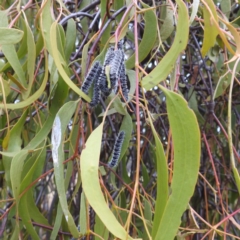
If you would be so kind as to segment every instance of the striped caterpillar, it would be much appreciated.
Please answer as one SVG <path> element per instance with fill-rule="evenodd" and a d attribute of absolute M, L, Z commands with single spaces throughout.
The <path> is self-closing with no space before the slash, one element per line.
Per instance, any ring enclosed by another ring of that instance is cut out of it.
<path fill-rule="evenodd" d="M 96 61 L 92 66 L 87 75 L 82 85 L 81 90 L 86 94 L 88 94 L 90 88 L 93 83 L 96 79 L 99 74 L 99 73 L 102 69 L 102 68 L 99 61 Z"/>
<path fill-rule="evenodd" d="M 121 66 L 120 73 L 120 77 L 119 75 L 120 80 L 121 88 L 123 96 L 126 102 L 128 99 L 128 92 L 127 81 L 125 69 L 124 62 Z"/>
<path fill-rule="evenodd" d="M 94 62 L 94 63 L 84 81 L 82 86 L 82 90 L 86 95 L 89 91 L 90 87 L 94 84 L 92 101 L 90 102 L 90 106 L 93 107 L 97 105 L 99 101 L 102 92 L 106 97 L 110 94 L 112 89 L 116 92 L 118 85 L 118 81 L 120 81 L 122 91 L 124 99 L 128 101 L 128 93 L 127 82 L 124 63 L 124 58 L 123 43 L 121 40 L 118 44 L 118 49 L 115 51 L 113 47 L 109 47 L 106 54 L 104 62 L 103 67 L 101 65 L 98 61 Z M 109 77 L 110 83 L 108 83 L 107 74 Z M 108 70 L 108 72 L 105 71 Z"/>
<path fill-rule="evenodd" d="M 98 81 L 96 81 L 93 88 L 93 94 L 91 102 L 89 103 L 91 107 L 95 107 L 99 102 L 101 93 L 99 88 Z"/>
<path fill-rule="evenodd" d="M 114 57 L 115 56 L 114 49 L 113 47 L 110 47 L 107 52 L 105 58 L 102 70 L 100 75 L 99 82 L 99 87 L 104 94 L 104 95 L 108 96 L 110 93 L 110 89 L 108 87 L 106 74 L 105 69 L 106 71 L 106 66 L 108 66 L 110 64 Z"/>
<path fill-rule="evenodd" d="M 120 70 L 123 63 L 124 65 L 124 54 L 123 50 L 119 49 L 115 51 L 115 54 L 113 59 L 110 65 L 110 74 L 111 88 L 114 89 L 117 87 L 118 80 L 120 76 Z"/>
<path fill-rule="evenodd" d="M 112 154 L 111 160 L 107 163 L 108 167 L 113 168 L 117 166 L 119 159 L 121 151 L 123 140 L 124 142 L 125 133 L 124 131 L 120 131 L 115 142 Z"/>

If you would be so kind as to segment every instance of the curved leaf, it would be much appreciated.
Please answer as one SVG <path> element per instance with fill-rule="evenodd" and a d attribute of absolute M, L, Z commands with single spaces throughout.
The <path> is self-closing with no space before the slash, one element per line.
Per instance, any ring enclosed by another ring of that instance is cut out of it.
<path fill-rule="evenodd" d="M 64 69 L 62 65 L 63 64 L 60 59 L 60 54 L 57 47 L 57 22 L 54 22 L 51 27 L 50 33 L 51 45 L 52 52 L 53 58 L 59 72 L 63 79 L 70 88 L 75 92 L 82 97 L 87 101 L 90 102 L 90 98 L 79 89 L 72 81 L 68 76 Z"/>
<path fill-rule="evenodd" d="M 140 62 L 144 60 L 152 49 L 152 47 L 153 47 L 157 37 L 157 20 L 155 12 L 151 9 L 152 10 L 143 9 L 145 10 L 144 17 L 145 22 L 144 33 L 138 48 L 138 57 L 139 57 L 138 61 Z M 134 67 L 135 65 L 135 54 L 133 54 L 126 62 L 126 68 L 130 69 Z M 149 6 L 145 4 L 144 3 L 144 7 L 146 8 Z"/>
<path fill-rule="evenodd" d="M 188 42 L 189 26 L 188 12 L 185 3 L 181 0 L 176 0 L 176 1 L 178 5 L 178 21 L 175 39 L 170 49 L 160 62 L 154 69 L 150 74 L 143 78 L 142 82 L 142 86 L 147 90 L 148 90 L 155 86 L 160 82 L 166 79 L 166 78 L 172 70 L 179 55 L 185 48 Z"/>
<path fill-rule="evenodd" d="M 172 135 L 174 150 L 174 162 L 173 177 L 171 187 L 172 192 L 167 202 L 155 239 L 158 240 L 173 240 L 181 223 L 181 217 L 186 209 L 190 199 L 193 194 L 198 175 L 198 172 L 200 164 L 200 133 L 196 117 L 193 111 L 188 106 L 186 101 L 181 96 L 162 87 L 167 99 L 167 109 Z"/>
<path fill-rule="evenodd" d="M 150 114 L 148 112 L 150 125 L 152 130 L 155 142 L 156 148 L 155 146 L 155 151 L 157 170 L 157 196 L 155 206 L 156 204 L 152 231 L 152 238 L 154 239 L 157 233 L 158 228 L 162 218 L 167 201 L 168 197 L 168 168 L 163 146 L 154 127 Z"/>
<path fill-rule="evenodd" d="M 212 18 L 213 18 L 217 21 L 218 21 L 217 16 L 215 5 L 212 0 L 205 0 L 212 12 L 210 13 L 206 7 L 207 6 L 203 6 L 204 24 L 204 36 L 202 50 L 201 50 L 203 58 L 205 56 L 211 47 L 213 47 L 216 41 L 216 38 L 218 34 L 218 30 L 214 23 L 211 21 L 213 21 Z"/>
<path fill-rule="evenodd" d="M 167 39 L 172 33 L 175 28 L 174 25 L 174 11 L 172 7 L 168 6 L 166 6 L 166 15 L 162 25 L 160 31 L 161 40 L 163 41 Z"/>
<path fill-rule="evenodd" d="M 85 149 L 82 152 L 80 162 L 81 171 L 82 185 L 84 192 L 89 203 L 108 230 L 116 237 L 120 239 L 128 240 L 132 239 L 125 230 L 120 224 L 117 220 L 114 215 L 109 208 L 105 200 L 99 183 L 98 170 L 99 160 L 101 145 L 103 126 L 102 122 L 92 133 L 87 140 Z"/>
<path fill-rule="evenodd" d="M 192 10 L 189 22 L 191 23 L 189 24 L 192 24 L 197 14 L 198 8 L 199 8 L 200 0 L 193 0 L 192 6 Z"/>
<path fill-rule="evenodd" d="M 4 45 L 15 44 L 17 43 L 22 39 L 23 35 L 23 31 L 22 31 L 15 29 L 4 27 L 0 27 L 0 45 Z"/>
<path fill-rule="evenodd" d="M 48 71 L 45 71 L 44 76 L 43 82 L 42 83 L 40 87 L 34 94 L 23 101 L 16 103 L 10 103 L 6 104 L 7 109 L 13 109 L 11 110 L 23 108 L 28 106 L 30 105 L 39 98 L 42 94 L 45 88 L 48 78 Z M 45 55 L 45 69 L 48 69 L 48 62 L 47 58 L 46 51 L 44 51 Z M 4 108 L 5 107 L 3 103 L 0 103 L 0 108 Z"/>
<path fill-rule="evenodd" d="M 74 237 L 79 237 L 79 233 L 75 224 L 72 216 L 68 209 L 68 205 L 65 192 L 64 179 L 64 171 L 63 166 L 64 154 L 63 149 L 64 133 L 71 118 L 76 108 L 78 101 L 65 103 L 59 111 L 55 118 L 52 130 L 52 135 L 51 139 L 52 145 L 52 155 L 53 159 L 54 167 L 55 180 L 59 197 L 59 199 L 64 216 L 67 223 L 70 231 Z"/>

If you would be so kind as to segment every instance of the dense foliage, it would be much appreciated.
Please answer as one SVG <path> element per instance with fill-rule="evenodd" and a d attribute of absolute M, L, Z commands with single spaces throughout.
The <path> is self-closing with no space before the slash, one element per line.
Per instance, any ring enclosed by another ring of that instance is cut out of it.
<path fill-rule="evenodd" d="M 239 85 L 240 55 L 240 5 L 232 0 L 178 0 L 174 1 L 144 0 L 67 0 L 21 1 L 1 0 L 0 5 L 0 184 L 0 238 L 5 239 L 162 239 L 240 239 L 240 176 L 239 140 L 240 128 L 240 89 Z"/>

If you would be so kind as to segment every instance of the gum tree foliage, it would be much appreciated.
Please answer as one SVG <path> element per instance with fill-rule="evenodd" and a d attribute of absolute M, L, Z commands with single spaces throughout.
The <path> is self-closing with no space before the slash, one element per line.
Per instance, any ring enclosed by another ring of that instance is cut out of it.
<path fill-rule="evenodd" d="M 239 239 L 239 198 L 240 188 L 239 165 L 240 90 L 239 85 L 239 62 L 240 50 L 239 21 L 240 7 L 237 1 L 229 0 L 178 0 L 174 1 L 144 0 L 75 0 L 13 1 L 1 0 L 0 5 L 0 180 L 1 187 L 0 214 L 0 239 L 215 239 Z"/>

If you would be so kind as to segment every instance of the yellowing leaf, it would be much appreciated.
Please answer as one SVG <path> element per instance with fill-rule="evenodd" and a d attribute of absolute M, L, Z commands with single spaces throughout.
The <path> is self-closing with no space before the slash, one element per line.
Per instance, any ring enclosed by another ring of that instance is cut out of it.
<path fill-rule="evenodd" d="M 204 33 L 203 46 L 201 50 L 203 57 L 206 55 L 210 48 L 214 46 L 216 39 L 216 38 L 218 34 L 218 30 L 215 25 L 212 19 L 214 18 L 216 22 L 218 21 L 217 14 L 214 3 L 213 4 L 212 0 L 205 0 L 211 10 L 211 12 L 207 9 L 205 5 L 203 6 L 204 24 Z"/>

